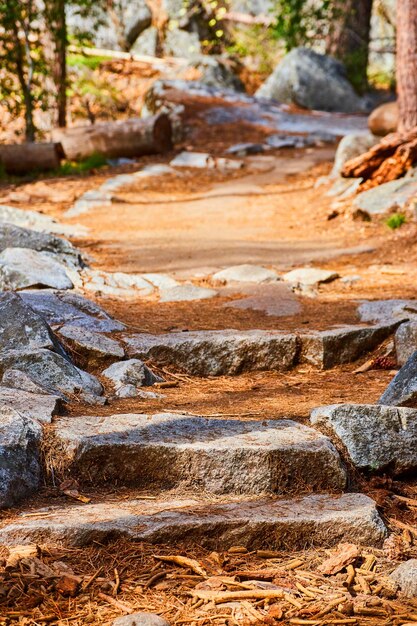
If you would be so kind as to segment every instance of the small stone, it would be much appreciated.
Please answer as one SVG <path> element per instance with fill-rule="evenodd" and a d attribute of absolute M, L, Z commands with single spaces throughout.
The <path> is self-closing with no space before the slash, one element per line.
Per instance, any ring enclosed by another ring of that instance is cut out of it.
<path fill-rule="evenodd" d="M 215 167 L 215 161 L 213 157 L 208 153 L 195 152 L 191 152 L 183 151 L 173 159 L 169 164 L 173 167 L 185 167 L 206 169 L 207 168 L 211 168 L 211 169 Z"/>
<path fill-rule="evenodd" d="M 224 283 L 234 282 L 261 283 L 275 281 L 279 280 L 278 274 L 275 271 L 259 266 L 247 264 L 233 266 L 225 269 L 213 274 L 212 279 L 216 281 L 220 281 Z"/>
<path fill-rule="evenodd" d="M 417 407 L 417 350 L 400 369 L 378 401 L 378 404 L 399 407 Z"/>
<path fill-rule="evenodd" d="M 41 286 L 59 289 L 73 289 L 73 284 L 67 273 L 64 265 L 58 262 L 46 252 L 38 252 L 30 249 L 22 248 L 6 248 L 0 255 L 0 288 L 4 290 L 19 290 L 31 287 L 37 287 Z"/>
<path fill-rule="evenodd" d="M 331 174 L 334 177 L 339 176 L 344 165 L 349 160 L 363 154 L 379 141 L 379 139 L 369 132 L 363 132 L 359 133 L 351 133 L 343 137 L 340 142 L 337 149 Z"/>
<path fill-rule="evenodd" d="M 232 146 L 226 150 L 226 154 L 235 155 L 233 156 L 243 157 L 248 155 L 252 155 L 261 153 L 265 151 L 265 147 L 263 144 L 249 143 L 241 143 Z"/>
<path fill-rule="evenodd" d="M 282 279 L 297 285 L 298 284 L 305 286 L 313 287 L 318 285 L 321 283 L 327 283 L 333 281 L 339 277 L 338 273 L 332 271 L 315 268 L 299 268 L 291 271 L 283 275 Z"/>
<path fill-rule="evenodd" d="M 218 291 L 211 289 L 197 286 L 190 283 L 191 284 L 184 284 L 169 288 L 160 290 L 160 302 L 175 302 L 190 301 L 208 299 L 218 295 Z"/>
<path fill-rule="evenodd" d="M 395 337 L 395 345 L 397 361 L 400 366 L 403 366 L 407 361 L 417 350 L 417 321 L 401 324 L 397 330 Z"/>
<path fill-rule="evenodd" d="M 111 381 L 114 385 L 116 390 L 120 390 L 123 386 L 133 386 L 136 391 L 136 387 L 150 386 L 158 382 L 162 382 L 163 379 L 153 374 L 153 373 L 140 359 L 130 359 L 128 360 L 115 363 L 102 372 L 102 375 Z M 129 389 L 127 389 L 122 393 L 130 393 Z M 122 397 L 134 397 L 132 396 L 119 396 Z"/>
<path fill-rule="evenodd" d="M 394 582 L 398 584 L 403 594 L 409 598 L 417 597 L 417 559 L 412 559 L 400 564 L 392 573 L 390 577 Z"/>
<path fill-rule="evenodd" d="M 164 619 L 158 615 L 150 613 L 140 612 L 116 618 L 113 622 L 111 626 L 170 626 L 169 622 Z"/>
<path fill-rule="evenodd" d="M 65 325 L 59 329 L 59 336 L 64 339 L 64 343 L 70 347 L 81 361 L 83 366 L 96 367 L 103 363 L 117 359 L 123 358 L 125 354 L 124 350 L 119 343 L 115 340 L 98 333 L 77 327 L 78 326 Z"/>

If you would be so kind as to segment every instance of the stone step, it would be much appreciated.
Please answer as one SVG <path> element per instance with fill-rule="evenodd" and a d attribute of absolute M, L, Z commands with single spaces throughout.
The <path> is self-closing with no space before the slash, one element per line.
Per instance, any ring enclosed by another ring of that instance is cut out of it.
<path fill-rule="evenodd" d="M 386 535 L 386 530 L 373 501 L 367 496 L 360 494 L 345 494 L 341 496 L 312 495 L 297 499 L 283 500 L 260 499 L 219 503 L 196 499 L 156 500 L 143 499 L 116 501 L 107 500 L 96 504 L 46 508 L 20 515 L 14 520 L 9 520 L 0 527 L 0 543 L 4 545 L 56 542 L 74 546 L 84 546 L 95 542 L 101 543 L 127 537 L 133 540 L 167 544 L 190 543 L 196 542 L 210 549 L 224 550 L 234 545 L 242 545 L 250 549 L 270 548 L 275 549 L 299 549 L 308 546 L 332 547 L 340 542 L 348 542 L 371 546 L 380 546 Z"/>
<path fill-rule="evenodd" d="M 306 333 L 290 333 L 268 330 L 257 330 L 243 331 L 229 330 L 176 332 L 158 335 L 142 334 L 126 334 L 123 338 L 129 356 L 133 358 L 150 359 L 163 365 L 174 366 L 192 375 L 203 376 L 236 375 L 244 372 L 268 370 L 288 371 L 300 363 L 306 363 L 325 369 L 341 364 L 353 362 L 366 353 L 374 349 L 394 331 L 400 322 L 394 322 L 384 322 L 371 326 L 362 325 L 341 327 L 324 331 L 313 331 Z"/>
<path fill-rule="evenodd" d="M 134 414 L 93 417 L 88 416 L 61 418 L 55 424 L 50 456 L 52 464 L 58 450 L 57 466 L 87 484 L 103 484 L 132 485 L 149 489 L 189 489 L 221 494 L 300 493 L 313 490 L 343 490 L 346 483 L 346 475 L 338 453 L 329 439 L 314 429 L 289 420 L 252 421 L 226 420 L 166 413 L 150 415 Z"/>

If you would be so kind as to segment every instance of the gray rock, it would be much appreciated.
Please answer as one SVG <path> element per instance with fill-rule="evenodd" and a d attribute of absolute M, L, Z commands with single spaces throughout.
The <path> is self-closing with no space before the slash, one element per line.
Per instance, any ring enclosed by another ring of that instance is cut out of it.
<path fill-rule="evenodd" d="M 156 26 L 150 26 L 145 30 L 141 33 L 133 45 L 131 49 L 131 53 L 141 55 L 156 57 L 158 50 L 158 41 L 159 37 L 158 30 Z"/>
<path fill-rule="evenodd" d="M 257 284 L 267 282 L 279 280 L 278 274 L 274 270 L 270 270 L 261 266 L 246 264 L 233 266 L 220 271 L 212 275 L 212 280 L 219 281 L 226 283 L 232 282 L 257 283 Z"/>
<path fill-rule="evenodd" d="M 125 336 L 124 340 L 127 346 L 127 352 L 131 357 L 154 360 L 159 363 L 174 365 L 193 375 L 203 376 L 234 375 L 247 371 L 273 370 L 284 371 L 291 369 L 296 362 L 298 347 L 297 337 L 293 334 L 281 333 L 277 331 L 244 331 L 227 330 L 223 331 L 197 331 L 160 335 L 140 334 Z"/>
<path fill-rule="evenodd" d="M 74 292 L 64 291 L 38 290 L 40 291 L 32 290 L 27 292 L 23 291 L 19 294 L 23 301 L 42 316 L 50 326 L 56 326 L 69 325 L 96 332 L 110 332 L 123 330 L 125 328 L 122 323 L 114 320 L 99 306 L 95 303 Z"/>
<path fill-rule="evenodd" d="M 152 14 L 150 8 L 144 0 L 125 0 L 120 4 L 124 5 L 123 10 L 124 36 L 129 48 L 130 49 L 141 33 L 151 26 L 152 20 Z"/>
<path fill-rule="evenodd" d="M 25 248 L 6 248 L 0 255 L 0 289 L 7 290 L 19 290 L 31 287 L 37 287 L 41 286 L 59 289 L 69 289 L 73 288 L 73 284 L 67 273 L 64 265 L 60 263 L 44 252 L 39 252 Z"/>
<path fill-rule="evenodd" d="M 215 167 L 215 159 L 208 153 L 183 151 L 175 157 L 171 162 L 170 165 L 174 167 L 182 167 L 199 168 L 204 169 L 209 168 L 211 169 Z"/>
<path fill-rule="evenodd" d="M 163 379 L 155 375 L 141 360 L 135 359 L 131 359 L 115 363 L 102 372 L 102 375 L 111 381 L 117 391 L 123 386 L 133 386 L 136 391 L 136 387 L 150 386 L 158 382 L 162 382 Z"/>
<path fill-rule="evenodd" d="M 265 152 L 266 147 L 262 144 L 256 143 L 240 143 L 232 146 L 226 150 L 226 154 L 228 154 L 240 157 L 251 155 L 259 154 Z"/>
<path fill-rule="evenodd" d="M 71 397 L 78 397 L 89 402 L 96 402 L 102 394 L 102 387 L 95 377 L 77 368 L 66 358 L 49 350 L 40 349 L 36 351 L 11 351 L 0 355 L 0 375 L 4 375 L 10 369 L 20 371 L 27 375 L 33 382 L 52 394 L 67 400 Z"/>
<path fill-rule="evenodd" d="M 73 225 L 61 224 L 52 218 L 44 214 L 29 210 L 24 210 L 6 205 L 0 205 L 0 222 L 14 225 L 23 228 L 43 232 L 72 236 L 85 236 L 89 230 L 79 225 Z"/>
<path fill-rule="evenodd" d="M 226 308 L 230 308 L 249 309 L 262 311 L 268 315 L 276 316 L 280 317 L 294 315 L 302 311 L 302 307 L 298 299 L 287 283 L 279 280 L 274 282 L 257 284 L 255 283 L 238 283 L 222 289 L 221 294 L 225 296 L 229 295 L 244 294 L 244 298 L 229 300 L 222 305 Z"/>
<path fill-rule="evenodd" d="M 55 342 L 48 326 L 43 317 L 29 307 L 22 299 L 19 295 L 8 292 L 0 292 L 0 353 L 3 354 L 10 350 L 18 350 L 22 349 L 29 350 L 41 348 L 54 349 Z"/>
<path fill-rule="evenodd" d="M 73 350 L 84 366 L 96 367 L 110 361 L 124 357 L 125 353 L 119 342 L 115 340 L 98 333 L 75 326 L 67 325 L 59 328 L 58 335 L 64 340 L 64 344 Z"/>
<path fill-rule="evenodd" d="M 323 331 L 313 331 L 309 333 L 300 335 L 301 342 L 300 363 L 308 363 L 326 369 L 342 364 L 353 362 L 363 355 L 373 350 L 394 332 L 398 322 L 387 322 L 373 326 L 349 326 Z"/>
<path fill-rule="evenodd" d="M 55 257 L 59 261 L 64 263 L 70 267 L 77 268 L 81 268 L 83 265 L 80 252 L 68 241 L 55 235 L 23 228 L 10 224 L 0 224 L 0 253 L 8 248 L 26 248 L 40 252 L 46 252 Z"/>
<path fill-rule="evenodd" d="M 4 407 L 8 407 L 13 409 L 21 415 L 29 420 L 33 420 L 44 423 L 50 423 L 58 408 L 60 399 L 56 396 L 38 394 L 16 389 L 0 386 L 0 410 Z"/>
<path fill-rule="evenodd" d="M 397 373 L 380 398 L 377 404 L 401 407 L 417 407 L 417 352 L 414 352 L 410 358 L 406 362 Z"/>
<path fill-rule="evenodd" d="M 218 295 L 218 291 L 211 289 L 197 286 L 190 283 L 191 284 L 184 284 L 173 287 L 160 289 L 160 302 L 174 302 L 191 301 L 208 299 Z"/>
<path fill-rule="evenodd" d="M 388 472 L 395 475 L 399 475 L 417 468 L 417 411 L 405 408 L 395 408 L 386 406 L 342 404 L 322 407 L 313 410 L 311 417 L 311 423 L 316 426 L 330 428 L 343 444 L 355 466 L 364 470 Z"/>
<path fill-rule="evenodd" d="M 139 541 L 176 545 L 184 542 L 201 545 L 210 549 L 225 550 L 234 545 L 241 545 L 253 550 L 262 548 L 291 550 L 305 549 L 306 545 L 331 547 L 343 542 L 351 542 L 366 546 L 380 546 L 387 534 L 374 502 L 366 495 L 349 493 L 341 496 L 312 495 L 299 499 L 280 500 L 260 499 L 214 504 L 209 500 L 162 499 L 158 501 L 140 500 L 99 503 L 51 508 L 48 515 L 21 517 L 9 524 L 5 522 L 0 529 L 0 542 L 5 545 L 28 543 L 63 542 L 67 545 L 83 546 L 96 542 L 104 543 L 108 540 L 127 537 Z"/>
<path fill-rule="evenodd" d="M 40 425 L 24 416 L 14 409 L 6 406 L 0 406 L 0 508 L 6 508 L 12 506 L 31 494 L 39 487 L 41 474 L 40 457 L 39 453 L 42 431 Z"/>
<path fill-rule="evenodd" d="M 417 559 L 411 559 L 402 563 L 391 573 L 390 577 L 394 582 L 398 584 L 403 594 L 408 597 L 412 598 L 417 597 Z"/>
<path fill-rule="evenodd" d="M 93 475 L 95 483 L 117 482 L 142 488 L 165 489 L 179 488 L 221 494 L 299 493 L 304 491 L 343 490 L 346 482 L 346 475 L 337 452 L 328 438 L 312 429 L 289 420 L 259 421 L 220 420 L 201 417 L 165 413 L 153 415 L 118 415 L 103 417 L 79 417 L 61 418 L 54 429 L 55 439 L 65 451 L 68 471 L 85 481 L 90 481 Z"/>
<path fill-rule="evenodd" d="M 352 133 L 344 136 L 341 140 L 338 146 L 331 175 L 334 176 L 339 176 L 344 165 L 347 161 L 366 152 L 380 140 L 371 133 L 367 132 L 361 132 L 359 133 Z"/>
<path fill-rule="evenodd" d="M 70 208 L 65 211 L 64 215 L 67 217 L 75 217 L 87 213 L 96 207 L 111 206 L 112 204 L 113 197 L 111 193 L 107 193 L 101 190 L 91 190 L 86 192 L 80 197 L 77 200 Z"/>
<path fill-rule="evenodd" d="M 25 373 L 21 371 L 12 369 L 7 369 L 2 378 L 2 385 L 10 389 L 16 389 L 22 391 L 28 392 L 32 394 L 43 395 L 48 395 L 48 391 L 46 390 L 35 382 Z"/>
<path fill-rule="evenodd" d="M 394 210 L 403 210 L 417 193 L 417 170 L 413 170 L 413 175 L 382 184 L 378 186 L 358 194 L 353 202 L 353 206 L 367 212 L 370 215 L 382 215 L 390 212 Z"/>
<path fill-rule="evenodd" d="M 185 31 L 178 28 L 171 29 L 168 29 L 163 46 L 165 55 L 184 58 L 193 61 L 197 61 L 201 55 L 201 46 L 198 33 Z"/>
<path fill-rule="evenodd" d="M 168 622 L 160 616 L 152 613 L 139 612 L 133 614 L 122 616 L 117 618 L 113 621 L 112 626 L 170 626 L 169 622 Z"/>
<path fill-rule="evenodd" d="M 270 98 L 287 103 L 295 103 L 306 108 L 327 111 L 336 111 L 351 113 L 363 110 L 363 104 L 361 100 L 356 94 L 346 77 L 343 65 L 334 59 L 305 48 L 295 48 L 279 63 L 272 74 L 256 93 L 257 97 Z"/>
<path fill-rule="evenodd" d="M 219 57 L 205 55 L 201 55 L 192 65 L 200 72 L 200 82 L 210 87 L 222 89 L 231 89 L 240 92 L 244 91 L 244 85 L 237 75 L 234 73 L 230 67 L 230 63 L 227 64 Z"/>
<path fill-rule="evenodd" d="M 403 366 L 408 360 L 417 350 L 417 322 L 402 323 L 397 330 L 395 336 L 395 345 L 397 361 L 400 366 Z"/>
<path fill-rule="evenodd" d="M 393 299 L 391 300 L 386 300 L 366 301 L 362 302 L 358 308 L 358 314 L 361 321 L 365 322 L 394 321 L 392 320 L 404 321 L 417 316 L 417 300 L 405 300 Z"/>
<path fill-rule="evenodd" d="M 339 275 L 333 271 L 316 268 L 301 268 L 290 271 L 282 276 L 283 280 L 298 285 L 313 287 L 318 285 L 321 283 L 327 283 L 337 279 Z"/>

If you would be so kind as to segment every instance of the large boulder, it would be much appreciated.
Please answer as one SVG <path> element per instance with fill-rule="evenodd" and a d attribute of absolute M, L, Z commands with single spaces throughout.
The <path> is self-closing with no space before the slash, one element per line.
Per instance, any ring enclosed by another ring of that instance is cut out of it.
<path fill-rule="evenodd" d="M 340 176 L 343 167 L 347 161 L 366 152 L 379 141 L 372 133 L 362 132 L 359 133 L 352 133 L 343 137 L 340 142 L 337 149 L 331 174 L 333 176 Z"/>
<path fill-rule="evenodd" d="M 338 111 L 348 113 L 363 111 L 364 106 L 363 102 L 356 93 L 346 77 L 344 66 L 334 59 L 305 48 L 295 48 L 281 61 L 263 85 L 257 90 L 256 97 L 267 98 L 286 103 L 294 103 L 308 109 L 327 111 Z"/>
<path fill-rule="evenodd" d="M 379 136 L 384 136 L 397 130 L 399 114 L 397 102 L 389 102 L 391 103 L 386 103 L 379 106 L 373 110 L 368 119 L 368 127 L 372 134 Z"/>
<path fill-rule="evenodd" d="M 378 401 L 379 405 L 388 405 L 398 407 L 417 407 L 417 350 L 412 355 L 400 369 Z"/>
<path fill-rule="evenodd" d="M 354 465 L 359 469 L 371 471 L 385 471 L 395 475 L 417 470 L 417 411 L 405 408 L 395 408 L 386 406 L 341 404 L 321 407 L 313 410 L 311 416 L 311 423 L 315 426 L 324 427 L 328 433 L 330 429 L 342 443 L 347 451 Z"/>
<path fill-rule="evenodd" d="M 231 89 L 237 91 L 244 91 L 244 86 L 242 82 L 239 78 L 233 71 L 229 64 L 219 57 L 205 55 L 201 55 L 192 65 L 200 72 L 200 77 L 199 79 L 201 83 L 210 87 L 221 89 Z"/>
<path fill-rule="evenodd" d="M 174 28 L 167 31 L 163 47 L 165 55 L 184 58 L 195 62 L 201 55 L 201 46 L 198 34 L 194 32 L 190 32 L 178 28 Z"/>
<path fill-rule="evenodd" d="M 5 406 L 0 406 L 0 508 L 6 508 L 12 506 L 35 491 L 39 487 L 41 475 L 40 454 L 40 447 L 42 432 L 40 425 L 24 416 L 12 408 Z"/>

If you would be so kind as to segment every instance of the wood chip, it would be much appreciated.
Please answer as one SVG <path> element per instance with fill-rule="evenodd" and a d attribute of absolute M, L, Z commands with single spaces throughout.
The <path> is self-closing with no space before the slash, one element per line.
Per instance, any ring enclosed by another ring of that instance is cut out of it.
<path fill-rule="evenodd" d="M 207 577 L 208 575 L 207 573 L 199 563 L 197 560 L 182 556 L 178 555 L 167 556 L 163 555 L 154 555 L 154 558 L 168 563 L 173 563 L 182 567 L 190 569 L 200 576 Z"/>
<path fill-rule="evenodd" d="M 317 568 L 322 574 L 331 575 L 338 573 L 348 565 L 354 562 L 360 555 L 359 547 L 354 544 L 349 543 L 339 544 L 337 551 Z"/>

